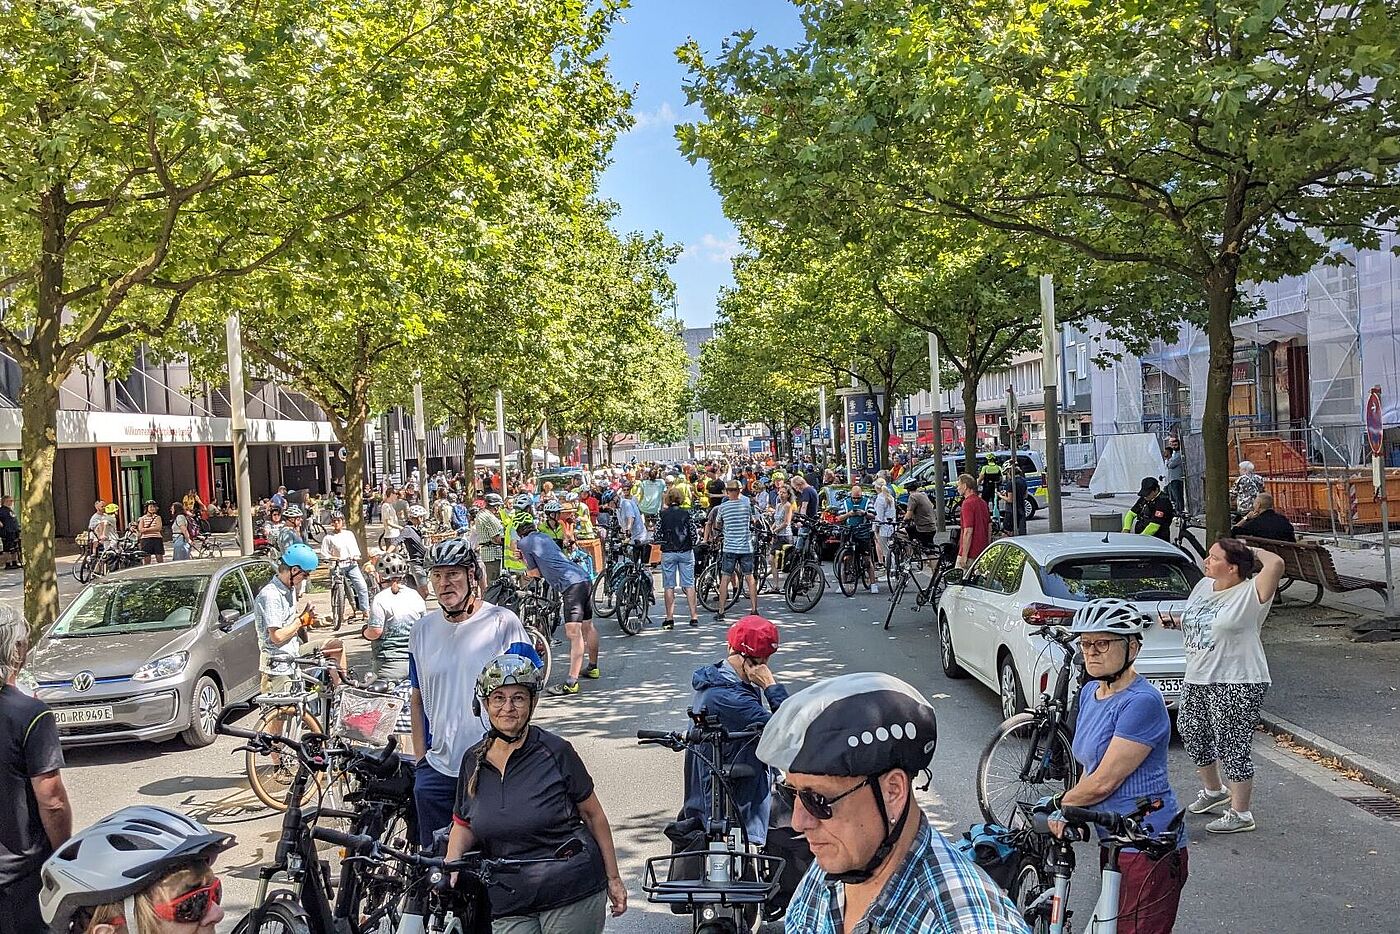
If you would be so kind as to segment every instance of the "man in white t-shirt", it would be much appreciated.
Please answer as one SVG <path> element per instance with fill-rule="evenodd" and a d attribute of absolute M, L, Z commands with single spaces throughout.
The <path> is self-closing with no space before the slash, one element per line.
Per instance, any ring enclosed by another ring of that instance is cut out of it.
<path fill-rule="evenodd" d="M 434 545 L 428 555 L 428 573 L 441 608 L 423 616 L 413 625 L 409 645 L 409 678 L 412 688 L 410 697 L 414 751 L 419 757 L 415 774 L 415 792 L 420 845 L 430 845 L 434 831 L 448 825 L 455 802 L 457 779 L 464 753 L 486 735 L 485 719 L 473 713 L 473 698 L 477 677 L 491 659 L 510 651 L 535 651 L 519 617 L 509 610 L 483 601 L 479 588 L 480 560 L 464 539 L 450 539 Z"/>
<path fill-rule="evenodd" d="M 370 602 L 367 582 L 360 567 L 362 556 L 358 541 L 353 532 L 345 528 L 345 520 L 343 514 L 337 511 L 330 514 L 331 531 L 323 538 L 320 549 L 321 557 L 327 561 L 332 574 L 342 574 L 351 586 L 357 616 L 363 620 L 369 612 Z"/>

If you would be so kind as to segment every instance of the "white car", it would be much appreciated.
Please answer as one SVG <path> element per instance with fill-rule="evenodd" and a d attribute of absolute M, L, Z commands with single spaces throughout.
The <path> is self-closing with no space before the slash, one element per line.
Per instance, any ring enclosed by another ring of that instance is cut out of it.
<path fill-rule="evenodd" d="M 991 543 L 961 578 L 948 584 L 938 605 L 938 623 L 941 664 L 948 677 L 971 675 L 1000 694 L 1003 715 L 1007 717 L 1027 708 L 1052 686 L 1063 655 L 1042 633 L 1046 627 L 1067 627 L 1076 608 L 1089 599 L 1104 597 L 1124 598 L 1148 612 L 1154 622 L 1147 626 L 1135 669 L 1160 690 L 1172 710 L 1181 694 L 1185 666 L 1181 630 L 1165 627 L 1157 620 L 1161 611 L 1180 611 L 1202 572 L 1181 550 L 1155 537 L 1118 533 L 1050 533 L 1000 539 Z"/>

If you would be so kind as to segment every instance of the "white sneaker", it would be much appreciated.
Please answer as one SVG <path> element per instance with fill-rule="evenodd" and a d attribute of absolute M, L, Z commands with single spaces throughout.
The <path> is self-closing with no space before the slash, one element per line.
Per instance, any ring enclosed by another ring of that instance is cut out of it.
<path fill-rule="evenodd" d="M 878 584 L 872 584 L 870 592 L 873 594 L 879 594 L 879 588 Z"/>
<path fill-rule="evenodd" d="M 1188 810 L 1194 814 L 1204 814 L 1209 813 L 1228 804 L 1230 799 L 1229 790 L 1223 788 L 1217 792 L 1210 792 L 1204 789 L 1199 790 L 1195 800 L 1188 805 Z"/>
<path fill-rule="evenodd" d="M 1224 814 L 1220 817 L 1206 825 L 1206 830 L 1211 833 L 1223 834 L 1254 831 L 1257 827 L 1252 817 L 1247 818 L 1240 815 L 1231 808 L 1227 808 Z"/>

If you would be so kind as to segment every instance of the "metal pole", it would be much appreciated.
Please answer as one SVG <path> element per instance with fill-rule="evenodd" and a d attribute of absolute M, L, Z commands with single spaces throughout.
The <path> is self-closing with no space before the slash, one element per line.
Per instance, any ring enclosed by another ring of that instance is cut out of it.
<path fill-rule="evenodd" d="M 495 395 L 496 431 L 496 440 L 498 451 L 498 465 L 500 480 L 500 495 L 506 496 L 508 492 L 506 481 L 505 422 L 503 394 L 501 390 L 497 389 Z"/>
<path fill-rule="evenodd" d="M 239 514 L 240 543 L 244 556 L 252 554 L 254 537 L 253 522 L 253 509 L 250 478 L 241 338 L 238 313 L 234 311 L 226 322 L 226 337 L 229 374 L 232 449 L 236 496 Z"/>
<path fill-rule="evenodd" d="M 939 340 L 935 334 L 929 332 L 928 339 L 930 374 L 930 391 L 933 401 L 933 456 L 935 460 L 934 473 L 936 533 L 941 536 L 945 531 L 945 490 L 941 424 L 942 420 L 941 367 Z"/>
<path fill-rule="evenodd" d="M 1386 488 L 1386 477 L 1380 456 L 1374 454 L 1372 460 L 1373 481 L 1375 485 L 1376 494 L 1380 501 L 1381 511 L 1386 588 L 1384 596 L 1387 617 L 1393 616 L 1393 581 L 1388 502 L 1388 492 Z"/>
<path fill-rule="evenodd" d="M 1007 399 L 1008 445 L 1010 453 L 1008 460 L 1007 487 L 1012 497 L 1008 505 L 1010 512 L 1010 528 L 1013 535 L 1020 534 L 1022 505 L 1016 498 L 1016 482 L 1018 459 L 1019 414 L 1014 385 L 1007 386 Z M 988 458 L 994 457 L 994 453 L 989 453 Z"/>
<path fill-rule="evenodd" d="M 414 381 L 413 391 L 414 421 L 417 463 L 419 474 L 419 501 L 426 503 L 426 483 L 429 472 L 427 462 L 427 430 L 421 377 Z"/>
<path fill-rule="evenodd" d="M 1052 276 L 1044 273 L 1039 279 L 1040 290 L 1042 337 L 1042 372 L 1044 387 L 1044 410 L 1046 430 L 1045 484 L 1048 492 L 1048 519 L 1051 533 L 1063 531 L 1059 410 L 1057 385 L 1059 370 L 1056 359 L 1054 288 Z"/>
<path fill-rule="evenodd" d="M 819 404 L 820 420 L 823 436 L 829 431 L 828 425 L 827 404 L 825 386 L 819 386 Z M 822 437 L 820 443 L 818 462 L 824 466 L 827 459 L 827 443 L 829 439 Z"/>

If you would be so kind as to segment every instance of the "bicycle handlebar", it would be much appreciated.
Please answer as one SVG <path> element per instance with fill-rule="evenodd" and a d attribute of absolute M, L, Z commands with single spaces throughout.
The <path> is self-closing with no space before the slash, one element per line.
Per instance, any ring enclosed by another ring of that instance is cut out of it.
<path fill-rule="evenodd" d="M 520 859 L 504 858 L 494 859 L 485 857 L 479 852 L 467 853 L 452 861 L 442 857 L 420 855 L 391 847 L 368 835 L 347 833 L 326 827 L 313 827 L 310 832 L 314 839 L 340 846 L 354 855 L 377 861 L 392 859 L 415 867 L 441 870 L 445 872 L 464 872 L 481 874 L 485 871 L 509 869 L 536 864 L 568 860 L 582 852 L 585 847 L 575 838 L 564 844 L 550 857 Z"/>
<path fill-rule="evenodd" d="M 638 730 L 636 734 L 640 745 L 663 745 L 675 751 L 681 751 L 689 747 L 701 745 L 718 739 L 722 741 L 746 741 L 762 736 L 762 730 L 729 731 L 722 728 L 716 729 L 704 729 L 700 727 L 695 727 L 684 733 L 672 731 Z"/>

